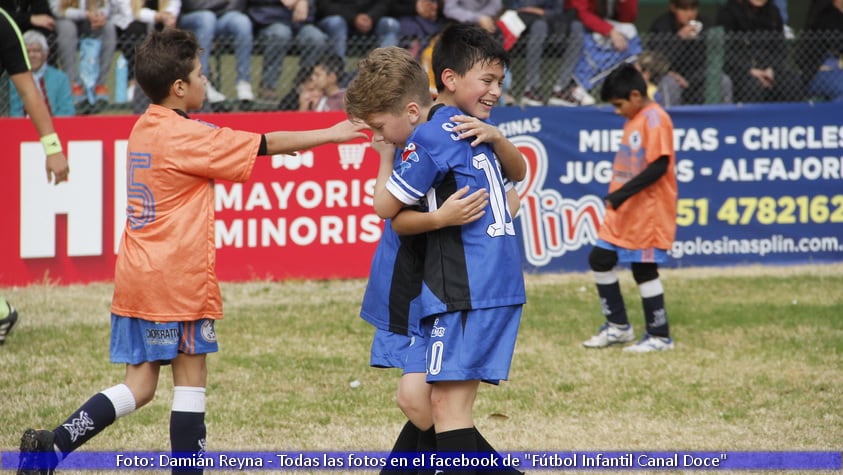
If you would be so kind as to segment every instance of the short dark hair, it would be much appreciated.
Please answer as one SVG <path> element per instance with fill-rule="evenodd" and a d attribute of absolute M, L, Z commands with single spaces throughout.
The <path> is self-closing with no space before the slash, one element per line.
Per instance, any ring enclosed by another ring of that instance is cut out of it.
<path fill-rule="evenodd" d="M 647 96 L 647 84 L 642 74 L 635 65 L 628 63 L 623 63 L 610 72 L 604 81 L 601 90 L 601 99 L 604 103 L 619 99 L 629 99 L 632 91 L 639 91 L 643 96 Z"/>
<path fill-rule="evenodd" d="M 434 73 L 437 90 L 441 92 L 444 88 L 441 77 L 442 72 L 446 69 L 452 69 L 462 77 L 478 63 L 491 63 L 500 62 L 505 68 L 509 63 L 509 57 L 501 42 L 497 40 L 489 33 L 475 24 L 456 23 L 445 27 L 434 47 L 432 58 L 432 66 Z"/>
<path fill-rule="evenodd" d="M 328 74 L 334 74 L 337 76 L 338 80 L 342 78 L 345 66 L 343 59 L 338 55 L 334 53 L 326 53 L 317 60 L 315 64 L 322 67 Z"/>
<path fill-rule="evenodd" d="M 161 31 L 152 31 L 137 49 L 135 60 L 135 79 L 140 86 L 153 103 L 159 104 L 165 100 L 169 95 L 171 87 L 175 81 L 180 79 L 189 83 L 189 77 L 201 49 L 198 44 L 195 36 L 192 32 L 178 29 L 167 28 Z"/>

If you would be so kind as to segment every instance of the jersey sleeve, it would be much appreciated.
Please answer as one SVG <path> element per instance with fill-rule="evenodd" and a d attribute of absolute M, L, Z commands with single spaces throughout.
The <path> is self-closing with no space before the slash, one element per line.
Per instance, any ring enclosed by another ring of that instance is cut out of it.
<path fill-rule="evenodd" d="M 413 205 L 423 198 L 427 192 L 443 174 L 443 170 L 423 146 L 416 142 L 408 142 L 401 155 L 401 160 L 397 162 L 392 174 L 386 184 L 386 189 L 401 202 L 407 205 Z"/>
<path fill-rule="evenodd" d="M 644 147 L 647 152 L 645 159 L 648 164 L 655 162 L 660 156 L 671 156 L 673 153 L 673 143 L 672 128 L 668 122 L 669 120 L 668 116 L 656 109 L 651 109 L 648 113 L 646 124 L 646 134 Z"/>
<path fill-rule="evenodd" d="M 184 171 L 190 174 L 209 178 L 241 182 L 247 180 L 251 174 L 257 155 L 262 135 L 255 133 L 236 130 L 225 127 L 218 128 L 206 123 L 195 121 L 185 121 L 187 127 L 201 129 L 185 135 L 185 142 L 181 143 L 182 154 L 186 159 L 177 165 Z"/>

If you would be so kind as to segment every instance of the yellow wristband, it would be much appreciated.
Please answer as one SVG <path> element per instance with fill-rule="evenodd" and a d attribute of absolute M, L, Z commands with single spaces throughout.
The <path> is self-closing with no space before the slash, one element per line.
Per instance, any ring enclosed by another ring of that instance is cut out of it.
<path fill-rule="evenodd" d="M 47 156 L 62 152 L 62 147 L 57 134 L 56 133 L 52 133 L 41 137 L 40 140 Z"/>

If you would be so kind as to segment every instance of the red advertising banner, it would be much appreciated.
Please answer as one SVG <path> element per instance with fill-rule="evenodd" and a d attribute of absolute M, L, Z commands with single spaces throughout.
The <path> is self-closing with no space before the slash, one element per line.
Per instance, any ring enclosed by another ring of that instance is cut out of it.
<path fill-rule="evenodd" d="M 245 183 L 216 182 L 216 211 L 217 269 L 220 280 L 366 277 L 371 257 L 382 231 L 382 221 L 373 213 L 371 200 L 378 159 L 367 142 L 324 145 L 292 156 L 282 155 L 259 158 L 251 179 Z M 70 182 L 55 186 L 47 183 L 44 167 L 44 155 L 34 127 L 28 119 L 0 119 L 0 151 L 6 199 L 0 217 L 4 224 L 0 239 L 0 286 L 23 285 L 44 280 L 64 284 L 111 280 L 116 249 L 125 221 L 125 145 L 137 116 L 102 116 L 53 119 L 71 166 Z M 302 130 L 326 127 L 346 117 L 341 113 L 278 113 L 256 114 L 199 114 L 195 117 L 220 126 L 259 132 L 278 130 Z"/>

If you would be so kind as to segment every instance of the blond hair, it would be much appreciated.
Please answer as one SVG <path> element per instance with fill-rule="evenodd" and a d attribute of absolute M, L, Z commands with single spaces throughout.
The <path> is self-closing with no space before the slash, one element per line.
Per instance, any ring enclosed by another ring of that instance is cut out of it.
<path fill-rule="evenodd" d="M 375 48 L 358 63 L 357 75 L 347 88 L 345 96 L 345 104 L 347 115 L 353 120 L 367 121 L 372 115 L 380 113 L 399 113 L 409 102 L 415 102 L 425 108 L 433 102 L 429 90 L 429 82 L 427 74 L 407 50 L 396 46 Z"/>

